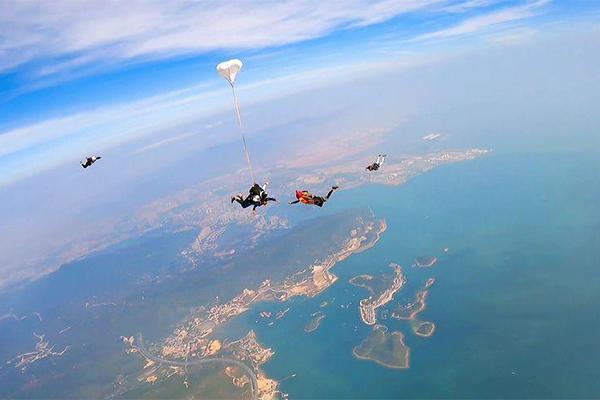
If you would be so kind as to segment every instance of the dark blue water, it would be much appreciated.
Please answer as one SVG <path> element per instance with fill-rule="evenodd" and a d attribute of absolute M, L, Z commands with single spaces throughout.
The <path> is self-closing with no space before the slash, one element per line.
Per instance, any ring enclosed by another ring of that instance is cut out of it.
<path fill-rule="evenodd" d="M 427 397 L 496 398 L 600 397 L 600 380 L 597 373 L 600 362 L 600 312 L 600 192 L 599 159 L 596 154 L 494 154 L 479 160 L 441 167 L 400 187 L 371 186 L 336 194 L 336 199 L 327 204 L 327 212 L 367 204 L 388 221 L 389 229 L 375 248 L 339 263 L 334 270 L 341 280 L 315 299 L 295 299 L 289 304 L 266 303 L 249 312 L 240 322 L 257 330 L 259 340 L 276 351 L 276 355 L 265 367 L 267 373 L 277 379 L 294 373 L 298 376 L 282 382 L 282 389 L 293 398 L 421 398 Z M 381 321 L 391 329 L 402 331 L 411 350 L 411 365 L 409 370 L 395 370 L 352 357 L 352 349 L 368 335 L 370 329 L 360 322 L 357 303 L 367 292 L 348 284 L 348 279 L 357 274 L 389 272 L 387 264 L 398 262 L 407 272 L 409 284 L 398 293 L 395 305 L 412 298 L 416 289 L 430 276 L 437 278 L 420 319 L 436 322 L 437 329 L 431 338 L 413 336 L 408 323 L 389 319 Z M 263 310 L 277 311 L 288 306 L 293 307 L 286 316 L 271 326 L 256 316 Z M 409 267 L 416 256 L 437 256 L 441 261 L 431 269 L 415 269 Z M 320 309 L 326 316 L 317 332 L 305 333 L 303 328 L 312 318 L 310 314 Z M 321 309 L 319 303 L 333 299 L 333 303 Z"/>

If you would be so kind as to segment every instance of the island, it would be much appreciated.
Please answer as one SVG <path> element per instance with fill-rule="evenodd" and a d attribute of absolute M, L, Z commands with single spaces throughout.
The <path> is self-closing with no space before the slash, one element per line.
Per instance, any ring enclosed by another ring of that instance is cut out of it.
<path fill-rule="evenodd" d="M 388 328 L 382 325 L 374 325 L 371 333 L 365 340 L 353 349 L 353 353 L 356 358 L 365 360 L 369 360 L 388 368 L 403 369 L 409 368 L 410 364 L 410 350 L 404 342 L 404 335 L 400 332 L 396 332 L 388 333 Z"/>
<path fill-rule="evenodd" d="M 414 262 L 413 266 L 421 268 L 426 268 L 434 266 L 438 261 L 439 260 L 435 257 L 417 257 Z"/>
<path fill-rule="evenodd" d="M 403 320 L 414 320 L 426 307 L 426 299 L 428 295 L 428 290 L 422 290 L 417 292 L 415 301 L 406 304 L 399 307 L 392 313 L 391 317 L 396 319 Z"/>
<path fill-rule="evenodd" d="M 429 322 L 425 321 L 427 322 L 421 322 L 417 324 L 413 325 L 413 331 L 416 335 L 424 337 L 429 337 L 434 333 L 435 329 L 435 325 L 433 322 Z"/>
<path fill-rule="evenodd" d="M 349 283 L 355 286 L 366 288 L 371 293 L 368 298 L 360 300 L 359 305 L 359 309 L 362 321 L 368 325 L 375 325 L 377 321 L 377 309 L 382 306 L 390 302 L 393 298 L 394 294 L 402 288 L 406 281 L 405 277 L 400 266 L 392 262 L 389 266 L 394 270 L 394 275 L 391 279 L 385 275 L 381 276 L 379 279 L 375 279 L 371 276 L 367 275 L 359 275 L 349 280 Z"/>
<path fill-rule="evenodd" d="M 318 329 L 322 320 L 325 318 L 325 315 L 320 312 L 316 312 L 313 316 L 312 320 L 305 326 L 304 331 L 308 333 L 312 332 Z"/>
<path fill-rule="evenodd" d="M 427 289 L 431 287 L 435 282 L 435 278 L 432 277 L 432 278 L 427 279 L 426 284 L 425 282 L 424 288 Z"/>
<path fill-rule="evenodd" d="M 59 351 L 54 351 L 54 345 L 51 345 L 44 334 L 38 334 L 34 332 L 33 336 L 38 340 L 33 351 L 20 354 L 16 356 L 12 359 L 7 361 L 7 364 L 14 364 L 15 368 L 18 369 L 22 372 L 26 371 L 30 366 L 30 365 L 47 358 L 60 357 L 64 355 L 71 346 L 65 346 L 63 350 Z"/>

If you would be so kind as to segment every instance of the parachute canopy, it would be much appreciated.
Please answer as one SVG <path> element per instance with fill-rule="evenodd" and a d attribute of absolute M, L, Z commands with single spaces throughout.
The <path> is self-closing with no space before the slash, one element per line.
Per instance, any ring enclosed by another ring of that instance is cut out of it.
<path fill-rule="evenodd" d="M 219 63 L 216 68 L 219 74 L 224 78 L 232 85 L 234 84 L 237 76 L 243 65 L 242 61 L 238 59 L 234 59 Z"/>

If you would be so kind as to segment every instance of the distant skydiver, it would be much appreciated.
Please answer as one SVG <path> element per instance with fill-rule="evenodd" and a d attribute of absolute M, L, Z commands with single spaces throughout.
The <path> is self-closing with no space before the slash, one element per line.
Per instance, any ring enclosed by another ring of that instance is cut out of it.
<path fill-rule="evenodd" d="M 375 162 L 371 164 L 366 167 L 366 170 L 371 171 L 377 171 L 383 164 L 386 156 L 385 154 L 383 155 L 379 154 Z"/>
<path fill-rule="evenodd" d="M 291 204 L 296 204 L 300 202 L 304 204 L 310 204 L 315 205 L 321 208 L 328 199 L 329 199 L 333 192 L 339 188 L 338 186 L 332 186 L 331 190 L 328 193 L 325 197 L 317 196 L 314 195 L 305 190 L 300 191 L 296 191 L 296 200 L 288 203 Z"/>
<path fill-rule="evenodd" d="M 80 163 L 81 165 L 84 169 L 89 167 L 93 164 L 98 160 L 102 158 L 101 156 L 89 156 L 91 157 L 86 157 L 85 161 L 81 161 Z"/>
<path fill-rule="evenodd" d="M 266 191 L 267 183 L 265 183 L 262 187 L 256 183 L 250 188 L 248 196 L 244 199 L 242 195 L 233 196 L 231 199 L 231 203 L 237 201 L 244 209 L 253 206 L 253 211 L 255 211 L 257 207 L 264 206 L 270 201 L 277 201 L 275 198 L 269 197 Z"/>

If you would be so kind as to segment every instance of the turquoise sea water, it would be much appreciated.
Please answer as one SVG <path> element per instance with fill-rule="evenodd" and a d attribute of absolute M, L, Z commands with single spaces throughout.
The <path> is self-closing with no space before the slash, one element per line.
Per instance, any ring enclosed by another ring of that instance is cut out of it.
<path fill-rule="evenodd" d="M 282 389 L 293 398 L 427 398 L 435 397 L 486 398 L 600 397 L 600 380 L 597 373 L 600 362 L 600 312 L 600 178 L 597 173 L 600 161 L 596 154 L 493 154 L 481 159 L 439 168 L 398 187 L 371 186 L 335 194 L 335 200 L 327 204 L 327 212 L 369 204 L 377 216 L 387 219 L 389 229 L 373 249 L 340 262 L 333 270 L 341 280 L 314 299 L 295 298 L 289 304 L 262 303 L 233 325 L 256 330 L 260 341 L 277 353 L 265 367 L 266 372 L 277 380 L 296 373 L 296 377 L 282 381 Z M 379 321 L 393 330 L 401 330 L 411 351 L 411 365 L 409 370 L 393 370 L 353 357 L 352 349 L 368 335 L 369 329 L 360 321 L 357 304 L 367 291 L 348 284 L 348 279 L 358 274 L 389 272 L 389 262 L 398 262 L 408 275 L 408 285 L 399 292 L 391 306 L 412 300 L 415 291 L 430 275 L 436 278 L 421 319 L 435 322 L 437 329 L 431 338 L 414 337 L 407 322 L 386 319 Z M 270 327 L 257 315 L 262 310 L 277 311 L 290 306 L 292 310 Z M 416 256 L 437 256 L 440 260 L 434 268 L 418 270 L 410 267 Z M 318 330 L 307 334 L 303 328 L 320 309 L 326 316 Z M 325 300 L 334 302 L 323 308 L 318 307 Z"/>
<path fill-rule="evenodd" d="M 304 217 L 314 232 L 308 239 L 302 224 L 283 238 L 262 244 L 241 259 L 255 266 L 254 257 L 262 257 L 271 264 L 258 264 L 262 273 L 280 275 L 323 246 L 314 244 L 321 238 L 328 244 L 344 224 L 338 219 L 368 205 L 378 218 L 385 218 L 389 228 L 375 247 L 338 263 L 333 271 L 341 279 L 314 299 L 294 298 L 287 303 L 262 302 L 222 328 L 235 339 L 255 328 L 259 341 L 277 352 L 264 368 L 268 376 L 282 381 L 281 388 L 293 398 L 559 398 L 600 398 L 599 364 L 600 248 L 600 157 L 594 153 L 495 153 L 477 160 L 439 167 L 398 187 L 373 185 L 337 192 L 324 208 L 289 208 L 292 217 Z M 2 314 L 12 309 L 21 315 L 36 309 L 44 315 L 44 323 L 31 318 L 17 324 L 6 319 L 0 329 L 0 357 L 3 361 L 32 348 L 32 330 L 46 333 L 58 349 L 67 344 L 75 345 L 64 357 L 41 362 L 24 374 L 7 365 L 0 372 L 0 398 L 24 393 L 29 397 L 106 397 L 119 373 L 134 379 L 141 367 L 140 359 L 126 354 L 118 335 L 142 332 L 151 341 L 159 341 L 206 296 L 208 266 L 158 283 L 139 285 L 139 276 L 177 271 L 179 253 L 194 238 L 194 231 L 172 235 L 141 238 L 74 263 L 16 295 L 0 299 Z M 393 370 L 352 356 L 352 351 L 371 331 L 359 318 L 358 301 L 368 295 L 366 290 L 347 283 L 353 275 L 391 273 L 389 262 L 401 264 L 409 282 L 379 314 L 379 322 L 403 333 L 412 355 L 409 370 Z M 409 302 L 428 277 L 437 278 L 420 319 L 436 323 L 436 331 L 430 339 L 414 336 L 407 322 L 383 318 L 393 307 Z M 437 256 L 439 263 L 428 270 L 410 267 L 418 256 Z M 307 334 L 304 329 L 318 310 L 325 316 L 317 330 Z M 95 302 L 117 302 L 120 307 L 87 308 L 82 305 L 88 298 Z M 260 311 L 276 312 L 289 307 L 290 311 L 280 320 L 259 317 Z M 170 386 L 147 390 L 149 397 L 164 396 Z M 57 316 L 51 310 L 55 303 L 65 304 L 62 314 Z M 64 335 L 54 333 L 67 326 L 74 327 Z M 251 274 L 257 282 L 263 279 L 259 274 Z M 27 389 L 32 382 L 41 386 Z"/>

